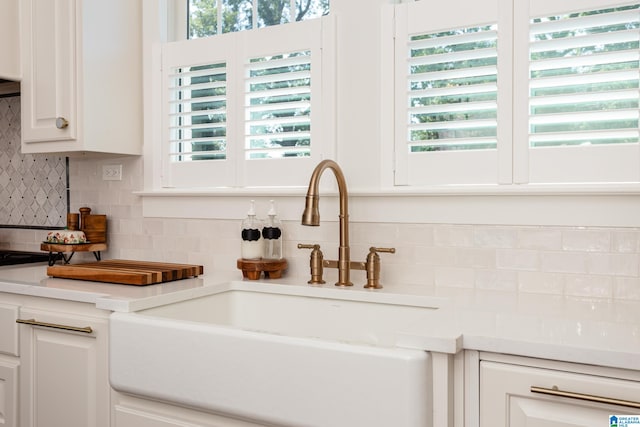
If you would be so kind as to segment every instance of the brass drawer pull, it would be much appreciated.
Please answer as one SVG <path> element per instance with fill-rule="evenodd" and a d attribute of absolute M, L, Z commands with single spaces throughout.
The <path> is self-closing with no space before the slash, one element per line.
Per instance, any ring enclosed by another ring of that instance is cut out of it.
<path fill-rule="evenodd" d="M 45 327 L 65 330 L 77 332 L 87 333 L 89 334 L 93 332 L 92 328 L 88 326 L 86 327 L 77 327 L 65 325 L 49 323 L 37 321 L 34 319 L 17 319 L 16 323 L 26 324 L 28 325 Z"/>
<path fill-rule="evenodd" d="M 631 401 L 585 394 L 560 390 L 555 385 L 552 389 L 540 387 L 531 386 L 530 391 L 534 393 L 538 393 L 547 395 L 564 397 L 583 400 L 591 402 L 603 403 L 640 409 L 640 402 Z"/>

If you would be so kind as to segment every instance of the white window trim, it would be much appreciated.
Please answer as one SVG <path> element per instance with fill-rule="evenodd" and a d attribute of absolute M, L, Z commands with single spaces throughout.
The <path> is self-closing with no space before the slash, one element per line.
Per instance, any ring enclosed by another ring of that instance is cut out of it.
<path fill-rule="evenodd" d="M 365 188 L 356 184 L 350 186 L 350 220 L 356 222 L 491 224 L 640 227 L 640 184 L 593 185 L 507 185 L 397 187 L 393 185 L 394 157 L 388 154 L 393 152 L 394 125 L 392 120 L 379 120 L 377 126 L 379 134 L 378 176 Z M 145 103 L 144 190 L 135 193 L 142 197 L 144 217 L 240 219 L 245 216 L 249 199 L 256 199 L 258 215 L 265 216 L 269 198 L 278 202 L 279 214 L 285 221 L 299 221 L 307 188 L 266 188 L 177 190 L 161 189 L 159 173 L 159 157 L 154 155 L 153 142 L 159 140 L 159 127 L 154 125 L 152 117 L 157 117 L 159 104 L 152 102 L 153 87 L 158 87 L 161 82 L 146 78 L 143 82 Z M 387 59 L 393 57 L 393 4 L 384 0 L 380 0 L 381 6 L 379 29 L 380 50 L 379 63 L 379 117 L 390 117 L 393 113 L 394 86 L 386 83 L 393 80 L 393 64 Z M 152 49 L 157 51 L 162 27 L 160 19 L 149 19 L 149 16 L 159 16 L 159 0 L 143 0 L 145 23 L 143 34 L 144 53 L 143 62 L 145 76 L 154 67 Z M 323 221 L 337 221 L 338 204 L 335 192 L 322 192 L 321 210 Z M 357 171 L 353 161 L 338 156 L 349 183 L 351 174 Z M 327 157 L 336 158 L 335 154 L 343 155 L 344 149 Z"/>
<path fill-rule="evenodd" d="M 498 128 L 498 153 L 492 151 L 471 153 L 461 152 L 428 153 L 428 162 L 421 165 L 432 175 L 439 177 L 444 176 L 443 185 L 433 184 L 410 184 L 408 178 L 409 171 L 401 169 L 389 160 L 383 166 L 387 172 L 383 178 L 388 187 L 408 185 L 427 194 L 440 192 L 448 184 L 455 184 L 460 167 L 474 169 L 474 164 L 492 162 L 494 178 L 489 180 L 499 184 L 519 186 L 517 192 L 522 192 L 525 185 L 537 185 L 556 182 L 566 176 L 558 172 L 562 164 L 571 164 L 572 156 L 579 156 L 581 163 L 572 170 L 574 178 L 583 181 L 596 182 L 610 178 L 617 183 L 603 182 L 587 188 L 615 189 L 618 183 L 627 188 L 627 182 L 640 185 L 640 148 L 636 143 L 617 147 L 597 146 L 584 148 L 574 147 L 552 147 L 554 154 L 550 159 L 545 153 L 546 148 L 529 148 L 527 143 L 529 114 L 527 102 L 511 102 L 512 87 L 515 99 L 528 99 L 529 80 L 521 81 L 520 76 L 528 76 L 529 60 L 528 56 L 529 36 L 528 25 L 516 25 L 515 32 L 511 23 L 512 15 L 516 22 L 529 22 L 529 17 L 549 15 L 560 13 L 557 1 L 541 1 L 529 6 L 529 2 L 515 2 L 496 0 L 496 7 L 484 9 L 479 3 L 480 11 L 474 11 L 471 26 L 486 22 L 498 22 L 500 36 L 499 45 L 499 67 L 507 67 L 507 71 L 499 81 L 498 122 L 504 124 Z M 406 103 L 405 90 L 383 91 L 382 117 L 391 117 L 395 114 L 395 136 L 391 131 L 393 124 L 384 129 L 384 151 L 396 153 L 395 162 L 409 167 L 408 154 L 404 144 L 405 136 L 406 111 L 394 110 L 392 106 Z M 394 16 L 382 22 L 383 40 L 396 36 L 397 47 L 406 45 L 402 32 L 396 33 L 394 24 L 412 27 L 414 22 L 424 25 L 417 10 L 429 10 L 428 2 L 420 1 L 409 5 L 389 6 L 385 15 Z M 633 0 L 590 0 L 586 2 L 574 2 L 572 7 L 563 4 L 560 8 L 571 10 L 586 10 L 604 8 L 609 6 L 638 3 Z M 455 0 L 449 3 L 452 12 L 439 11 L 444 17 L 433 24 L 437 26 L 441 21 L 456 22 L 458 18 L 457 10 L 463 9 Z M 598 164 L 603 150 L 609 151 L 616 162 L 605 168 Z M 387 77 L 406 85 L 403 76 L 395 76 L 387 63 Z M 393 46 L 390 42 L 385 48 L 384 57 L 397 57 Z M 467 186 L 474 189 L 485 188 L 477 183 L 486 179 L 486 174 Z M 456 157 L 455 164 L 440 162 L 446 158 Z M 443 28 L 432 28 L 433 31 L 445 30 L 456 26 L 444 24 Z M 556 185 L 548 188 L 578 188 L 573 185 L 563 186 Z M 395 65 L 397 71 L 406 66 L 403 61 Z M 483 11 L 489 14 L 485 18 L 477 17 Z M 452 178 L 450 168 L 455 168 Z M 508 70 L 513 65 L 513 74 Z M 412 13 L 406 13 L 410 6 Z M 497 12 L 495 19 L 489 19 Z M 630 175 L 629 170 L 637 171 Z"/>
<path fill-rule="evenodd" d="M 160 150 L 166 137 L 161 131 L 163 97 L 164 89 L 161 74 L 158 70 L 162 69 L 162 45 L 172 34 L 182 32 L 175 29 L 175 24 L 169 23 L 171 14 L 170 9 L 181 10 L 185 4 L 185 0 L 167 0 L 157 1 L 145 0 L 144 7 L 143 33 L 144 55 L 143 61 L 144 75 L 150 77 L 143 82 L 145 113 L 145 190 L 160 191 L 174 191 L 166 186 L 167 180 L 162 177 L 167 172 L 163 168 L 165 160 Z M 307 165 L 302 170 L 312 169 L 314 164 L 325 158 L 335 158 L 336 146 L 335 79 L 332 72 L 327 72 L 335 69 L 335 18 L 330 15 L 318 19 L 283 25 L 298 28 L 308 23 L 322 29 L 321 42 L 322 57 L 318 62 L 322 69 L 312 70 L 314 82 L 314 108 L 321 121 L 312 126 L 313 137 L 311 158 L 291 159 Z M 227 154 L 236 157 L 237 166 L 233 172 L 240 177 L 236 180 L 239 191 L 258 176 L 264 176 L 260 170 L 249 170 L 244 161 L 244 142 L 236 141 Z M 227 184 L 218 185 L 214 182 L 207 188 L 215 192 L 218 188 L 226 192 Z M 272 32 L 279 30 L 273 26 L 256 31 Z M 235 123 L 236 127 L 244 129 L 244 120 Z M 246 49 L 255 49 L 255 43 L 249 43 Z M 236 111 L 241 117 L 244 112 Z M 191 191 L 187 186 L 184 191 Z"/>

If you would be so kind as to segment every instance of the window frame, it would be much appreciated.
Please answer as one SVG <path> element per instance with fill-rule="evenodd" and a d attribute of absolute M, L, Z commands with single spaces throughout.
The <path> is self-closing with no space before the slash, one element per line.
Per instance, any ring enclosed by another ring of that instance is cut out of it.
<path fill-rule="evenodd" d="M 564 147 L 529 147 L 529 17 L 554 15 L 578 10 L 594 10 L 611 6 L 638 3 L 630 0 L 591 0 L 587 2 L 573 1 L 560 3 L 547 0 L 541 2 L 490 0 L 479 2 L 452 0 L 447 10 L 429 14 L 429 4 L 425 0 L 401 4 L 395 7 L 396 108 L 395 157 L 393 186 L 408 186 L 427 189 L 442 186 L 518 185 L 522 188 L 527 185 L 541 185 L 572 186 L 596 183 L 603 186 L 640 185 L 640 144 L 627 144 L 618 146 Z M 412 34 L 430 33 L 468 26 L 482 25 L 496 22 L 498 26 L 498 149 L 494 156 L 490 151 L 475 151 L 431 152 L 410 155 L 406 147 L 407 106 L 404 71 L 407 67 L 404 48 Z M 601 162 L 604 154 L 612 159 L 605 167 Z M 458 10 L 470 10 L 463 16 L 456 14 Z"/>
<path fill-rule="evenodd" d="M 327 157 L 336 159 L 342 167 L 349 184 L 350 218 L 352 222 L 401 223 L 460 223 L 471 224 L 640 227 L 640 186 L 636 183 L 602 184 L 451 185 L 417 186 L 394 186 L 394 87 L 388 83 L 394 81 L 393 44 L 395 3 L 385 0 L 376 0 L 375 7 L 369 8 L 371 0 L 334 0 L 332 6 L 335 22 L 334 34 L 340 34 L 340 44 L 333 40 L 337 53 L 329 66 L 337 69 L 333 90 L 325 96 L 325 107 L 329 109 L 334 127 Z M 282 220 L 299 222 L 306 187 L 162 189 L 160 157 L 155 149 L 160 139 L 160 128 L 155 121 L 160 115 L 160 103 L 153 96 L 162 83 L 150 71 L 160 66 L 158 52 L 160 43 L 167 38 L 167 12 L 160 7 L 185 0 L 143 0 L 143 68 L 146 78 L 142 81 L 145 110 L 144 135 L 144 178 L 135 194 L 141 197 L 143 217 L 162 218 L 241 219 L 246 215 L 248 199 L 255 199 L 259 217 L 267 214 L 260 209 L 271 199 L 276 199 Z M 337 222 L 338 200 L 335 190 L 325 190 L 320 208 L 323 222 Z M 366 114 L 352 114 L 360 92 L 367 95 Z M 373 71 L 367 76 L 366 85 L 362 80 L 360 63 L 364 61 Z M 359 54 L 353 57 L 353 52 L 367 40 L 375 40 Z M 360 26 L 358 31 L 352 30 L 364 15 L 371 26 Z M 586 0 L 586 7 L 600 1 Z M 543 0 L 551 5 L 556 1 Z"/>
<path fill-rule="evenodd" d="M 395 12 L 395 46 L 394 51 L 396 71 L 395 116 L 396 129 L 394 150 L 396 161 L 393 185 L 398 186 L 425 187 L 444 185 L 459 185 L 506 184 L 512 180 L 510 163 L 512 127 L 503 123 L 510 123 L 507 114 L 511 109 L 512 100 L 507 89 L 511 84 L 510 73 L 506 67 L 508 63 L 500 58 L 509 58 L 511 53 L 510 25 L 506 25 L 509 15 L 511 2 L 507 0 L 487 0 L 483 2 L 467 2 L 463 0 L 454 0 L 443 13 L 434 14 L 428 1 L 419 1 L 397 5 Z M 498 25 L 498 60 L 497 69 L 498 75 L 497 122 L 504 124 L 497 127 L 497 148 L 493 150 L 471 150 L 418 153 L 410 155 L 406 147 L 407 133 L 406 127 L 408 112 L 406 80 L 407 59 L 405 47 L 413 34 L 431 33 L 469 26 L 486 25 L 494 23 Z M 468 17 L 456 13 L 460 10 L 469 10 Z"/>
<path fill-rule="evenodd" d="M 239 32 L 226 33 L 204 38 L 186 40 L 186 25 L 182 27 L 172 19 L 172 14 L 186 6 L 186 0 L 170 0 L 154 8 L 161 18 L 159 27 L 166 29 L 155 43 L 152 56 L 153 88 L 149 89 L 151 102 L 155 107 L 150 114 L 154 123 L 161 123 L 160 134 L 154 129 L 156 141 L 161 141 L 161 156 L 154 150 L 149 151 L 154 157 L 155 176 L 146 187 L 156 191 L 181 189 L 187 192 L 200 188 L 207 188 L 211 191 L 230 188 L 269 188 L 304 187 L 308 181 L 308 173 L 321 159 L 335 157 L 335 67 L 335 17 L 331 14 L 318 18 Z M 245 159 L 244 153 L 245 143 L 245 60 L 256 56 L 281 53 L 299 50 L 312 50 L 311 80 L 313 123 L 311 127 L 311 155 L 306 157 L 262 159 Z M 226 160 L 185 162 L 169 162 L 167 142 L 169 138 L 166 107 L 168 100 L 166 91 L 168 76 L 167 52 L 185 58 L 185 64 L 227 61 L 228 112 L 227 121 L 227 156 Z M 203 52 L 213 52 L 205 59 L 199 59 Z M 170 35 L 177 36 L 180 40 L 168 41 Z M 285 41 L 284 45 L 273 40 Z"/>
<path fill-rule="evenodd" d="M 529 107 L 528 103 L 514 104 L 514 118 L 518 123 L 514 128 L 514 172 L 514 184 L 546 184 L 597 183 L 603 186 L 612 186 L 629 183 L 640 184 L 640 144 L 626 144 L 617 146 L 561 147 L 550 147 L 553 151 L 552 156 L 546 147 L 529 148 Z M 529 21 L 532 17 L 547 16 L 575 11 L 595 10 L 609 7 L 639 3 L 633 0 L 576 0 L 559 3 L 549 0 L 531 2 L 514 2 L 514 19 L 527 24 L 514 27 L 514 77 L 516 81 L 514 87 L 514 97 L 529 100 Z M 609 160 L 603 165 L 602 158 L 608 156 Z M 571 164 L 571 170 L 566 171 L 566 164 Z"/>

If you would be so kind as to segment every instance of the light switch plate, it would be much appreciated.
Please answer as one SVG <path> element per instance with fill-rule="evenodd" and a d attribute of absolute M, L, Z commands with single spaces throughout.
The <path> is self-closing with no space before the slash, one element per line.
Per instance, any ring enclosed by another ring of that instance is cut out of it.
<path fill-rule="evenodd" d="M 115 180 L 117 181 L 122 180 L 122 164 L 118 165 L 102 165 L 102 180 Z"/>

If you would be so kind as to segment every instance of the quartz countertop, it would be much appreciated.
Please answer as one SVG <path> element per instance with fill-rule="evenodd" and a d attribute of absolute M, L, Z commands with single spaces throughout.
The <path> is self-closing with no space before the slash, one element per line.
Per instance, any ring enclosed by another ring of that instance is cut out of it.
<path fill-rule="evenodd" d="M 384 289 L 371 291 L 357 287 L 341 289 L 325 284 L 326 292 L 348 298 L 402 304 L 409 302 L 438 308 L 402 330 L 396 339 L 399 346 L 453 354 L 463 349 L 485 351 L 629 369 L 640 370 L 640 301 L 477 290 L 452 290 L 447 295 L 437 294 L 431 288 L 414 285 L 386 285 Z M 110 311 L 131 312 L 211 294 L 230 287 L 256 289 L 263 287 L 285 293 L 294 292 L 298 294 L 313 293 L 316 288 L 287 278 L 257 281 L 239 280 L 239 274 L 207 272 L 202 276 L 155 285 L 135 286 L 46 277 L 47 264 L 42 264 L 0 267 L 0 292 L 68 300 L 95 304 L 96 308 Z"/>

